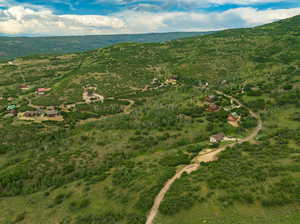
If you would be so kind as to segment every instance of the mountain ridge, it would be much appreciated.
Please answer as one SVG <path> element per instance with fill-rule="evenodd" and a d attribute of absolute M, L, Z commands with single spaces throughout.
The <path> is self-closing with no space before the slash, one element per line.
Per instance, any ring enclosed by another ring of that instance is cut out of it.
<path fill-rule="evenodd" d="M 173 32 L 171 33 L 160 33 L 138 34 L 95 35 L 69 36 L 58 36 L 36 37 L 10 37 L 0 36 L 0 60 L 7 60 L 22 56 L 28 56 L 36 54 L 53 54 L 74 53 L 84 51 L 91 50 L 102 47 L 106 47 L 117 43 L 124 42 L 162 42 L 180 38 L 183 38 L 193 36 L 204 35 L 212 32 Z"/>

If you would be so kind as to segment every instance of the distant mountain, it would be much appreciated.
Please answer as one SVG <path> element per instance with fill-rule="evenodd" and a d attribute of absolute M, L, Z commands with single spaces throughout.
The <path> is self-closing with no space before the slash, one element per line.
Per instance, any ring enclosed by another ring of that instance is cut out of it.
<path fill-rule="evenodd" d="M 106 47 L 117 43 L 126 42 L 137 42 L 141 43 L 158 42 L 163 42 L 180 38 L 183 38 L 197 36 L 205 34 L 208 34 L 208 32 L 176 32 L 172 33 L 162 33 L 140 34 L 112 35 L 102 35 L 80 36 L 71 36 L 49 37 L 6 37 L 0 36 L 0 60 L 6 60 L 22 56 L 27 56 L 37 54 L 59 54 L 66 53 L 79 52 L 88 50 L 92 50 L 98 48 Z"/>

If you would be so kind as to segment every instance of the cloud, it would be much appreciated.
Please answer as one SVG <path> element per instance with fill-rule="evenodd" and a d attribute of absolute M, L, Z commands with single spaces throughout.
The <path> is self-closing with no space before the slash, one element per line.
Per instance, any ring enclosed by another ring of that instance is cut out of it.
<path fill-rule="evenodd" d="M 16 4 L 15 1 L 11 0 L 0 0 L 0 7 L 8 7 Z"/>
<path fill-rule="evenodd" d="M 300 14 L 300 8 L 271 10 L 259 10 L 249 7 L 243 7 L 241 8 L 232 9 L 222 12 L 160 12 L 162 13 L 146 12 L 126 11 L 115 14 L 115 16 L 123 20 L 126 25 L 124 30 L 122 32 L 136 33 L 147 32 L 156 32 L 189 31 L 205 31 L 218 30 L 241 27 L 251 27 L 276 21 L 278 20 L 288 18 Z"/>
<path fill-rule="evenodd" d="M 158 4 L 165 5 L 174 6 L 174 5 L 183 7 L 187 6 L 208 7 L 212 5 L 224 5 L 228 4 L 241 5 L 266 4 L 267 3 L 290 2 L 293 2 L 297 0 L 147 0 L 143 1 L 139 0 L 96 0 L 96 2 L 101 3 L 106 3 L 123 5 L 134 4 L 140 5 L 141 4 Z"/>
<path fill-rule="evenodd" d="M 0 33 L 7 34 L 29 34 L 52 35 L 75 35 L 92 34 L 109 33 L 119 29 L 123 27 L 124 25 L 123 21 L 113 16 L 87 15 L 56 15 L 50 10 L 45 8 L 35 9 L 28 8 L 21 6 L 14 6 L 4 10 L 0 10 Z"/>
<path fill-rule="evenodd" d="M 250 7 L 242 7 L 219 12 L 194 11 L 192 12 L 177 11 L 173 12 L 158 12 L 151 10 L 140 10 L 130 9 L 104 16 L 102 15 L 56 15 L 53 10 L 43 7 L 32 7 L 29 5 L 20 5 L 18 6 L 11 6 L 6 9 L 0 9 L 0 33 L 4 34 L 19 35 L 23 34 L 42 35 L 79 35 L 102 34 L 131 33 L 163 32 L 182 31 L 206 31 L 217 30 L 240 27 L 250 27 L 267 23 L 291 17 L 300 14 L 300 8 L 284 9 L 274 9 L 260 10 Z M 185 0 L 189 2 L 194 0 Z M 146 9 L 149 6 L 145 5 Z"/>

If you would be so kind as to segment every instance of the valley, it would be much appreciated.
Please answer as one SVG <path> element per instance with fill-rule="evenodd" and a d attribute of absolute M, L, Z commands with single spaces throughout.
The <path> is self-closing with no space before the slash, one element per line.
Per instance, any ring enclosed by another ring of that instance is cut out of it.
<path fill-rule="evenodd" d="M 57 55 L 38 55 L 18 58 L 0 63 L 0 223 L 87 224 L 200 224 L 236 224 L 296 224 L 300 222 L 300 140 L 299 109 L 300 105 L 299 32 L 300 16 L 288 19 L 254 28 L 227 30 L 207 35 L 156 43 L 121 43 L 91 51 Z"/>

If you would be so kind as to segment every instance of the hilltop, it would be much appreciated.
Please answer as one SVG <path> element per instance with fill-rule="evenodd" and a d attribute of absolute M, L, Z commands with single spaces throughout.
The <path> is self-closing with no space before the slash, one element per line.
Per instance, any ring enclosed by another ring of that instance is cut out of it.
<path fill-rule="evenodd" d="M 185 173 L 170 186 L 155 218 L 154 223 L 171 224 L 226 224 L 237 223 L 288 224 L 300 222 L 300 206 L 299 201 L 300 187 L 300 113 L 300 70 L 299 66 L 300 50 L 300 16 L 255 28 L 230 30 L 207 35 L 187 38 L 160 43 L 122 43 L 91 51 L 58 55 L 39 55 L 24 57 L 0 64 L 0 206 L 1 212 L 0 223 L 24 223 L 125 224 L 144 224 L 156 197 L 167 181 L 191 163 L 194 170 L 189 174 Z M 216 157 L 204 161 L 200 155 L 220 149 Z"/>
<path fill-rule="evenodd" d="M 58 54 L 80 52 L 109 46 L 117 43 L 128 42 L 146 43 L 149 42 L 163 42 L 176 39 L 196 36 L 203 35 L 211 33 L 212 32 L 176 32 L 172 33 L 161 33 L 141 34 L 107 35 L 76 36 L 38 37 L 10 37 L 0 36 L 0 61 L 12 59 L 17 57 L 28 56 L 38 54 Z"/>

